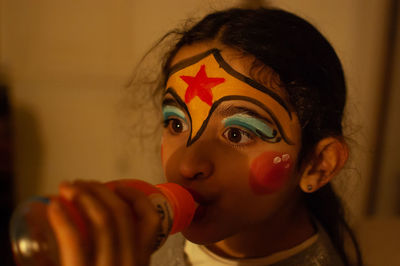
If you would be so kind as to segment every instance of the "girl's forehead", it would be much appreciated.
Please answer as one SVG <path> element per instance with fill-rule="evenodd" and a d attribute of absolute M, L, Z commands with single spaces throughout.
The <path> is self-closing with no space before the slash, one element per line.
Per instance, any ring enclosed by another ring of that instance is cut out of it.
<path fill-rule="evenodd" d="M 201 42 L 190 45 L 182 46 L 170 62 L 170 68 L 189 58 L 202 54 L 212 49 L 218 49 L 225 62 L 236 71 L 250 78 L 267 87 L 282 98 L 289 106 L 289 98 L 285 90 L 280 84 L 279 75 L 269 67 L 256 60 L 252 55 L 246 54 L 238 50 L 222 44 L 217 41 L 209 41 L 205 42 Z"/>
<path fill-rule="evenodd" d="M 172 67 L 178 63 L 184 60 L 203 53 L 212 49 L 218 49 L 226 62 L 236 70 L 244 74 L 249 74 L 248 69 L 253 61 L 251 56 L 245 56 L 239 51 L 225 45 L 220 44 L 219 42 L 214 41 L 212 42 L 201 42 L 190 45 L 182 46 L 171 61 L 170 67 Z"/>
<path fill-rule="evenodd" d="M 206 46 L 198 45 L 196 46 L 187 46 L 180 50 L 168 70 L 168 78 L 165 90 L 165 94 L 175 99 L 177 105 L 181 106 L 189 115 L 189 119 L 191 122 L 191 134 L 187 145 L 189 145 L 199 138 L 207 126 L 209 120 L 213 115 L 215 111 L 225 104 L 240 101 L 249 103 L 263 110 L 270 115 L 276 124 L 284 124 L 288 127 L 296 126 L 297 119 L 293 113 L 289 104 L 274 88 L 262 84 L 249 77 L 250 72 L 246 67 L 250 69 L 251 62 L 254 62 L 233 49 Z M 289 139 L 294 139 L 294 136 L 289 136 L 286 143 L 293 144 Z"/>
<path fill-rule="evenodd" d="M 288 96 L 285 90 L 282 86 L 278 74 L 269 67 L 263 64 L 252 56 L 244 53 L 238 50 L 222 44 L 217 41 L 206 41 L 184 46 L 178 51 L 171 61 L 167 73 L 167 85 L 166 89 L 168 89 L 168 84 L 174 76 L 180 80 L 183 78 L 175 72 L 180 72 L 185 69 L 194 69 L 193 76 L 197 75 L 197 69 L 200 67 L 195 65 L 202 65 L 207 57 L 211 63 L 206 63 L 206 72 L 223 72 L 235 80 L 241 82 L 227 83 L 232 87 L 240 88 L 246 94 L 245 88 L 250 89 L 249 91 L 257 90 L 262 93 L 261 97 L 268 96 L 280 104 L 291 116 L 294 109 L 291 104 Z M 230 92 L 229 86 L 223 86 L 226 94 Z"/>

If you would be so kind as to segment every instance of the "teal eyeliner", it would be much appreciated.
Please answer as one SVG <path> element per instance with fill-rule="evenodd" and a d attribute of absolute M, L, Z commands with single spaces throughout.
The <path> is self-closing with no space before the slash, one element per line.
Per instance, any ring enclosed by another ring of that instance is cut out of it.
<path fill-rule="evenodd" d="M 225 127 L 234 126 L 238 126 L 246 129 L 249 130 L 259 137 L 263 140 L 271 142 L 271 140 L 275 138 L 277 134 L 277 131 L 267 124 L 259 119 L 245 114 L 237 114 L 230 116 L 223 119 L 222 122 L 223 123 Z M 277 139 L 277 140 L 273 142 L 279 142 L 279 139 Z"/>
<path fill-rule="evenodd" d="M 171 116 L 180 118 L 181 119 L 186 123 L 187 123 L 185 115 L 185 113 L 177 107 L 170 105 L 165 105 L 162 110 L 164 121 L 168 120 Z"/>

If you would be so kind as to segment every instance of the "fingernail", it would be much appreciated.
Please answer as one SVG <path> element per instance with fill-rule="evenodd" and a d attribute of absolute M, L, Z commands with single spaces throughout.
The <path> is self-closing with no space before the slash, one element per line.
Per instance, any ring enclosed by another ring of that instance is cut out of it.
<path fill-rule="evenodd" d="M 62 182 L 59 187 L 60 195 L 64 198 L 70 201 L 71 201 L 76 197 L 77 191 L 75 187 L 75 186 L 68 182 Z"/>
<path fill-rule="evenodd" d="M 62 211 L 61 205 L 58 199 L 55 198 L 51 200 L 49 206 L 49 208 L 53 209 L 53 210 L 58 212 Z"/>
<path fill-rule="evenodd" d="M 59 185 L 59 187 L 60 189 L 64 187 L 70 187 L 71 185 L 72 184 L 68 181 L 62 181 Z"/>
<path fill-rule="evenodd" d="M 49 204 L 50 203 L 50 199 L 46 197 L 39 196 L 35 196 L 30 199 L 32 201 L 40 202 L 45 204 Z"/>

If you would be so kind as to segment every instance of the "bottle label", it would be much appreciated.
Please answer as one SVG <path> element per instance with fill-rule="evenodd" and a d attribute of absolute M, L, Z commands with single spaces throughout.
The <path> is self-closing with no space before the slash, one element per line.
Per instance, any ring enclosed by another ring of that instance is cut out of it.
<path fill-rule="evenodd" d="M 165 241 L 168 236 L 173 224 L 173 212 L 171 207 L 168 203 L 166 199 L 163 195 L 158 193 L 154 193 L 149 195 L 149 198 L 152 203 L 155 207 L 160 217 L 160 226 L 157 232 L 157 235 L 155 244 L 153 250 L 157 250 Z"/>

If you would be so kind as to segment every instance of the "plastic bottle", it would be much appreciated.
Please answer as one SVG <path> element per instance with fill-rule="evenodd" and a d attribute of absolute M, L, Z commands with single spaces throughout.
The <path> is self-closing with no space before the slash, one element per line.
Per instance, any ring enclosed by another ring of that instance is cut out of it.
<path fill-rule="evenodd" d="M 19 206 L 13 214 L 10 225 L 10 234 L 15 262 L 20 266 L 59 266 L 59 256 L 57 242 L 52 228 L 49 223 L 47 216 L 47 208 L 50 198 L 35 197 Z M 196 208 L 196 204 L 193 199 L 190 193 L 182 187 L 173 183 L 160 184 L 155 186 L 140 180 L 117 180 L 105 184 L 113 191 L 116 185 L 120 185 L 129 186 L 142 191 L 147 195 L 156 208 L 160 216 L 160 228 L 158 232 L 154 250 L 158 249 L 164 242 L 169 234 L 173 234 L 181 231 L 189 225 L 193 217 Z M 84 236 L 87 232 L 84 224 L 78 213 L 72 204 L 65 200 L 61 199 L 64 206 L 71 216 Z"/>

